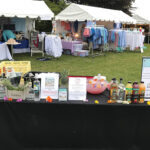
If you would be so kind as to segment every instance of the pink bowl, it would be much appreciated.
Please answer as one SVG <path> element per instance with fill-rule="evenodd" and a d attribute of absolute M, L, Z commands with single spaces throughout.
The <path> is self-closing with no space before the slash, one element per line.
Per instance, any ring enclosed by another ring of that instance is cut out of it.
<path fill-rule="evenodd" d="M 92 79 L 88 79 L 87 82 L 87 92 L 91 94 L 100 94 L 104 92 L 106 90 L 107 86 L 107 81 L 104 81 L 100 82 L 102 81 L 98 81 L 94 82 Z M 89 83 L 89 81 L 92 81 L 92 83 Z"/>

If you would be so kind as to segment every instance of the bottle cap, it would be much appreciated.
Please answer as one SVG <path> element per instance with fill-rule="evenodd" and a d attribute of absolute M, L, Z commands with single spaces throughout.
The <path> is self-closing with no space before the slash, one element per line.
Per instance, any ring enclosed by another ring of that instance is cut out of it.
<path fill-rule="evenodd" d="M 111 79 L 114 81 L 116 81 L 116 78 Z"/>

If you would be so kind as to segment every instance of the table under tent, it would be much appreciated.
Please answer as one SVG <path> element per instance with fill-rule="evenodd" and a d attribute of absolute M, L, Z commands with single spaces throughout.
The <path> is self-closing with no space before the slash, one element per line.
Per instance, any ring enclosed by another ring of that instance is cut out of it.
<path fill-rule="evenodd" d="M 134 13 L 133 16 L 133 17 L 136 21 L 136 27 L 140 28 L 140 27 L 144 29 L 145 41 L 145 42 L 149 44 L 150 42 L 150 21 Z"/>
<path fill-rule="evenodd" d="M 55 21 L 53 24 L 53 32 L 62 36 L 63 41 L 70 43 L 70 42 L 79 41 L 83 44 L 81 45 L 75 45 L 73 50 L 70 52 L 75 53 L 73 51 L 85 49 L 84 47 L 85 43 L 88 43 L 88 49 L 90 49 L 93 55 L 93 49 L 99 49 L 103 51 L 112 49 L 114 50 L 121 49 L 125 50 L 127 46 L 128 47 L 133 50 L 138 46 L 138 47 L 142 47 L 141 41 L 135 45 L 131 45 L 130 41 L 127 41 L 130 43 L 125 43 L 127 38 L 125 33 L 126 33 L 130 32 L 123 28 L 122 29 L 123 24 L 136 24 L 136 20 L 131 17 L 125 13 L 119 10 L 108 9 L 96 7 L 94 7 L 82 5 L 72 3 L 55 17 Z M 138 31 L 136 31 L 137 35 L 133 37 L 137 39 L 137 36 L 142 37 L 141 33 Z M 135 31 L 130 31 L 131 36 L 135 35 Z M 117 40 L 118 39 L 122 42 L 118 42 Z M 62 47 L 65 49 L 66 47 L 67 46 Z M 87 35 L 90 34 L 89 36 Z M 75 54 L 76 56 L 76 51 Z"/>
<path fill-rule="evenodd" d="M 0 26 L 1 30 L 11 30 L 15 36 L 16 37 L 15 40 L 20 44 L 16 45 L 13 45 L 13 49 L 11 53 L 22 53 L 26 52 L 37 53 L 43 53 L 43 49 L 39 48 L 36 44 L 37 44 L 37 38 L 33 37 L 32 41 L 31 38 L 31 32 L 35 31 L 35 21 L 36 19 L 45 20 L 51 20 L 54 16 L 54 14 L 48 7 L 45 3 L 44 1 L 40 1 L 26 0 L 27 1 L 21 0 L 12 0 L 14 1 L 8 0 L 4 0 L 6 1 L 0 0 L 1 5 L 0 6 Z M 5 57 L 1 58 L 0 59 L 1 60 L 6 59 L 11 59 L 10 57 L 8 58 L 7 55 L 7 54 L 2 55 Z M 4 47 L 8 49 L 6 43 L 6 41 L 4 41 L 0 43 L 4 45 L 1 47 Z"/>

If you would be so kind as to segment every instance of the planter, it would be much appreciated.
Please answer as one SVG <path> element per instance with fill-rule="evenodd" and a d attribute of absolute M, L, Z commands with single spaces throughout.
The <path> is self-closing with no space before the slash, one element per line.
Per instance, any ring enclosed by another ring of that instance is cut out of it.
<path fill-rule="evenodd" d="M 25 100 L 27 91 L 26 90 L 22 91 L 11 90 L 7 90 L 6 88 L 6 94 L 8 98 L 17 99 L 21 99 Z"/>

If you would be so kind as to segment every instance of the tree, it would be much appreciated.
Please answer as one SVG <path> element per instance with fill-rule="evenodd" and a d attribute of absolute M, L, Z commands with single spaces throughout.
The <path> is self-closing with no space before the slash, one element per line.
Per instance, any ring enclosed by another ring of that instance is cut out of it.
<path fill-rule="evenodd" d="M 67 5 L 66 4 L 64 1 L 65 0 L 44 0 L 47 5 L 54 13 L 56 15 L 60 12 L 65 9 Z M 39 21 L 37 20 L 35 25 L 37 26 L 35 27 L 36 29 L 37 30 L 41 32 L 43 31 L 46 32 L 51 32 L 52 28 L 52 22 L 50 21 Z"/>
<path fill-rule="evenodd" d="M 94 6 L 106 8 L 112 9 L 121 10 L 130 15 L 131 15 L 130 9 L 132 8 L 132 3 L 136 0 L 68 0 L 66 1 L 71 2 L 81 4 L 92 6 Z M 47 0 L 49 1 L 53 1 L 55 3 L 59 3 L 59 0 Z"/>

